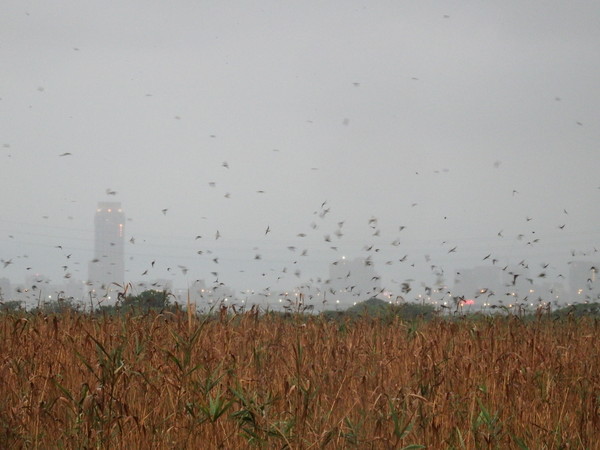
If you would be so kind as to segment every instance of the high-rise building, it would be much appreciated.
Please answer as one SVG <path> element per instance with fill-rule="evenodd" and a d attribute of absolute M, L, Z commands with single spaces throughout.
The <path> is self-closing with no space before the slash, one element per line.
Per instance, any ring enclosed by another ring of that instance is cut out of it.
<path fill-rule="evenodd" d="M 124 280 L 124 228 L 125 216 L 122 210 L 120 202 L 99 202 L 95 216 L 95 227 L 94 258 L 89 265 L 88 276 L 90 282 L 108 287 L 113 283 L 123 284 Z"/>

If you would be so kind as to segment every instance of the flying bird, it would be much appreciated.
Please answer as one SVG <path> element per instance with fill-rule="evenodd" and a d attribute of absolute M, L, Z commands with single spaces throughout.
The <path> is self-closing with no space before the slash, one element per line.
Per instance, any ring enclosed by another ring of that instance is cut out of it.
<path fill-rule="evenodd" d="M 68 152 L 67 152 L 60 154 L 59 157 L 72 156 L 72 153 Z"/>

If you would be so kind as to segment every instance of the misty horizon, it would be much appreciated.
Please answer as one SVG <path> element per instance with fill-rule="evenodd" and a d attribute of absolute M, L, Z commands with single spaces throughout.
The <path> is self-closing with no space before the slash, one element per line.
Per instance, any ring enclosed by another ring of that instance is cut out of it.
<path fill-rule="evenodd" d="M 440 242 L 438 252 L 422 254 L 423 262 L 401 252 L 416 244 L 399 237 L 408 230 L 404 225 L 398 228 L 398 237 L 390 242 L 382 241 L 379 221 L 373 216 L 364 224 L 370 231 L 373 244 L 365 245 L 354 253 L 340 253 L 340 247 L 351 248 L 344 240 L 345 221 L 335 223 L 335 231 L 323 235 L 321 244 L 318 238 L 322 233 L 319 224 L 326 224 L 331 207 L 325 201 L 313 215 L 317 221 L 310 222 L 313 236 L 301 232 L 295 239 L 306 244 L 306 248 L 287 245 L 293 241 L 270 240 L 271 227 L 267 226 L 262 241 L 245 242 L 238 240 L 229 241 L 219 232 L 212 236 L 196 235 L 187 249 L 189 255 L 161 254 L 157 251 L 145 253 L 149 238 L 129 236 L 126 227 L 122 237 L 125 267 L 123 281 L 95 283 L 93 272 L 82 277 L 85 266 L 72 255 L 82 248 L 68 246 L 69 236 L 64 236 L 66 244 L 54 246 L 54 251 L 62 256 L 69 265 L 61 265 L 61 276 L 53 279 L 46 273 L 26 267 L 24 281 L 9 280 L 18 289 L 27 289 L 28 293 L 3 292 L 5 299 L 27 299 L 28 304 L 34 303 L 40 290 L 50 291 L 81 283 L 81 294 L 75 301 L 85 304 L 91 290 L 99 300 L 103 295 L 115 301 L 115 292 L 123 290 L 125 285 L 130 285 L 132 295 L 147 289 L 167 289 L 175 292 L 220 289 L 227 289 L 221 298 L 254 299 L 267 292 L 276 298 L 293 291 L 308 293 L 306 303 L 318 306 L 328 294 L 333 304 L 340 299 L 343 307 L 375 296 L 406 301 L 418 301 L 428 292 L 428 301 L 434 302 L 446 296 L 479 297 L 471 285 L 478 281 L 467 280 L 467 274 L 478 272 L 479 287 L 486 290 L 479 303 L 490 302 L 494 304 L 513 301 L 508 295 L 517 292 L 517 301 L 553 301 L 552 289 L 561 294 L 560 303 L 596 300 L 595 296 L 573 296 L 569 265 L 576 262 L 585 270 L 597 264 L 592 258 L 599 250 L 594 249 L 588 253 L 571 250 L 563 271 L 558 265 L 529 258 L 519 260 L 525 253 L 514 253 L 511 258 L 502 258 L 499 250 L 489 253 L 473 266 L 458 266 L 465 258 L 458 258 L 451 270 L 439 262 L 462 250 L 463 242 L 447 248 L 451 243 Z M 508 238 L 501 229 L 495 236 L 501 242 L 509 241 L 523 248 L 534 247 L 537 233 Z M 359 282 L 355 281 L 360 267 L 341 269 L 347 262 L 364 265 L 369 277 Z M 99 202 L 97 208 L 117 208 L 125 220 L 126 212 L 119 201 Z M 97 250 L 94 258 L 88 260 L 90 270 L 97 271 L 98 257 L 107 250 Z M 246 246 L 261 242 L 263 250 L 254 246 L 246 257 L 241 252 Z M 515 274 L 530 283 L 521 284 L 507 282 Z M 312 255 L 331 255 L 328 260 L 321 261 Z M 117 243 L 110 238 L 104 245 L 105 249 Z M 499 279 L 493 282 L 485 282 L 486 276 Z M 307 266 L 313 275 L 308 278 L 304 271 Z M 248 279 L 246 268 L 255 271 Z M 155 249 L 162 244 L 154 238 Z M 170 260 L 177 263 L 169 266 L 164 263 Z M 4 269 L 11 267 L 16 261 L 11 261 Z M 239 282 L 245 278 L 251 281 L 245 284 Z M 594 283 L 589 292 L 598 290 Z M 424 277 L 418 279 L 418 273 L 426 273 Z M 193 255 L 191 250 L 203 247 Z M 165 218 L 169 211 L 160 211 Z M 531 295 L 524 294 L 531 287 Z M 349 287 L 357 289 L 346 293 Z M 217 245 L 222 239 L 225 245 Z M 24 263 L 30 258 L 22 257 Z M 337 277 L 331 270 L 337 270 Z"/>

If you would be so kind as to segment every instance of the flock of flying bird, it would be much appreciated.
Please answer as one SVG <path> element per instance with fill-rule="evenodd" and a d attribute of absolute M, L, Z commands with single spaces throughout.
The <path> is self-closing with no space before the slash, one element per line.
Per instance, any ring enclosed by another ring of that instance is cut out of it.
<path fill-rule="evenodd" d="M 317 296 L 324 301 L 328 292 L 332 298 L 343 293 L 355 297 L 357 301 L 384 294 L 399 298 L 417 290 L 413 288 L 414 279 L 407 279 L 400 281 L 392 280 L 398 287 L 382 285 L 381 277 L 373 272 L 369 286 L 365 286 L 364 280 L 359 287 L 351 272 L 331 279 L 313 277 L 302 281 L 301 258 L 308 256 L 311 244 L 301 249 L 296 245 L 288 245 L 287 250 L 296 256 L 290 259 L 290 263 L 281 269 L 270 268 L 270 273 L 279 270 L 274 285 L 265 287 L 255 294 L 265 297 L 281 297 L 293 290 L 307 292 L 307 301 L 314 300 Z M 365 266 L 374 266 L 376 262 L 388 266 L 400 263 L 414 268 L 418 259 L 410 259 L 409 254 L 399 250 L 401 246 L 400 233 L 407 227 L 401 224 L 398 228 L 398 236 L 390 242 L 367 244 L 361 250 L 361 257 Z M 516 285 L 521 276 L 532 286 L 536 280 L 531 276 L 527 276 L 529 267 L 528 261 L 522 260 L 515 267 L 507 264 L 500 268 L 508 275 L 509 282 L 505 285 L 509 291 Z M 316 217 L 309 225 L 310 229 L 296 234 L 299 239 L 310 237 L 314 239 L 320 226 L 319 220 L 324 221 L 330 215 L 332 208 L 328 201 L 323 201 L 314 213 Z M 321 236 L 325 246 L 335 252 L 339 251 L 337 243 L 344 235 L 345 220 L 336 220 L 332 230 Z M 215 292 L 228 292 L 224 295 L 231 296 L 231 291 L 226 289 L 226 283 L 221 280 L 219 271 L 208 269 L 203 273 L 210 273 L 214 278 L 208 288 Z M 208 264 L 218 268 L 220 258 L 209 244 L 200 249 L 193 249 L 196 255 L 209 257 Z M 534 246 L 541 241 L 534 230 L 516 235 L 516 240 L 523 242 L 527 246 Z M 452 289 L 446 286 L 430 286 L 422 284 L 423 291 L 428 297 L 435 291 L 442 297 L 451 293 Z M 382 238 L 377 217 L 371 217 L 366 222 L 374 241 Z M 65 280 L 73 276 L 70 267 L 72 254 L 65 251 L 60 244 L 56 248 L 64 253 L 65 262 L 62 266 Z M 437 264 L 432 264 L 429 255 L 422 255 L 429 266 L 432 274 L 439 279 L 445 275 L 444 268 Z M 487 253 L 480 261 L 497 267 L 503 258 Z M 190 270 L 187 265 L 177 263 L 177 267 L 167 267 L 166 271 L 174 275 L 177 269 L 186 277 Z M 375 257 L 391 253 L 383 248 L 388 245 L 393 247 L 393 253 L 399 252 L 395 257 L 384 262 Z M 446 253 L 450 255 L 459 252 L 459 246 L 443 241 L 440 246 L 447 247 Z M 150 264 L 138 276 L 149 277 L 156 264 L 156 258 L 152 258 Z M 248 259 L 247 264 L 264 259 L 258 247 L 253 247 L 254 256 Z M 544 279 L 548 277 L 546 270 L 550 265 L 542 262 L 542 268 L 536 278 Z M 492 289 L 484 288 L 479 294 L 501 298 Z M 263 237 L 267 238 L 273 231 L 271 224 L 265 224 Z M 4 269 L 14 263 L 14 258 L 0 259 Z M 296 286 L 282 286 L 290 275 L 294 276 Z M 149 283 L 139 282 L 138 287 L 160 287 L 158 282 Z M 192 240 L 204 242 L 209 238 L 207 234 L 194 236 Z M 214 241 L 218 241 L 224 237 L 217 228 L 213 235 Z M 105 192 L 107 196 L 116 196 L 118 192 L 108 187 Z M 567 225 L 566 221 L 555 226 L 559 230 L 564 230 Z M 332 267 L 341 263 L 341 258 L 337 257 L 331 262 Z M 136 245 L 136 238 L 132 235 L 127 241 L 132 245 Z M 228 171 L 231 167 L 226 160 L 220 165 Z M 71 152 L 65 152 L 57 156 L 62 158 L 72 156 Z M 504 229 L 495 233 L 498 238 L 504 238 Z M 26 288 L 25 291 L 40 289 L 35 284 Z M 159 211 L 166 216 L 170 208 L 164 208 Z M 208 183 L 210 188 L 216 188 L 217 183 L 213 181 Z M 529 223 L 533 219 L 527 215 L 524 222 Z M 558 274 L 555 279 L 565 279 L 564 275 Z M 256 194 L 265 194 L 265 190 L 257 190 Z M 520 193 L 514 189 L 511 194 L 515 196 Z M 493 167 L 498 168 L 501 162 L 495 162 Z M 199 278 L 194 281 L 204 283 L 204 279 Z M 223 197 L 230 198 L 231 194 L 227 192 Z M 568 217 L 568 211 L 563 209 L 563 214 Z M 597 253 L 595 246 L 590 253 Z M 418 203 L 411 203 L 411 207 L 416 207 Z M 570 256 L 577 256 L 574 250 Z M 266 270 L 261 276 L 267 276 Z M 461 276 L 457 271 L 454 276 Z M 98 263 L 99 259 L 91 262 Z"/>
<path fill-rule="evenodd" d="M 293 271 L 286 265 L 280 271 L 273 286 L 268 286 L 254 293 L 259 297 L 270 298 L 285 297 L 294 290 L 306 293 L 302 300 L 308 303 L 317 299 L 325 303 L 328 293 L 331 299 L 341 295 L 347 299 L 349 295 L 359 301 L 383 294 L 395 299 L 407 297 L 411 291 L 415 292 L 411 279 L 400 281 L 391 280 L 399 287 L 382 286 L 381 277 L 373 271 L 371 280 L 357 282 L 350 271 L 333 279 L 315 277 L 302 281 L 302 272 L 299 258 L 292 258 L 291 264 Z M 361 260 L 364 265 L 374 267 L 376 254 L 385 253 L 384 245 L 394 246 L 394 253 L 401 246 L 400 233 L 407 227 L 401 224 L 398 228 L 398 237 L 386 244 L 369 244 L 363 247 Z M 213 300 L 221 300 L 226 297 L 231 297 L 232 291 L 227 289 L 226 284 L 220 280 L 218 271 L 209 269 L 205 272 L 215 277 L 206 292 L 214 292 L 213 296 L 205 294 Z M 337 252 L 338 248 L 334 241 L 343 238 L 345 221 L 337 221 L 333 230 L 321 236 L 323 240 L 332 251 Z M 508 274 L 509 282 L 505 285 L 509 291 L 515 286 L 521 274 L 516 268 L 529 269 L 528 263 L 523 260 L 518 263 L 517 268 L 506 265 L 501 269 Z M 452 289 L 446 286 L 436 288 L 422 284 L 424 295 L 431 296 L 434 291 L 442 298 L 451 293 Z M 208 247 L 195 250 L 196 255 L 209 255 L 211 265 L 218 268 L 220 257 Z M 516 235 L 517 241 L 522 241 L 528 246 L 533 246 L 541 240 L 535 236 L 535 231 Z M 331 205 L 324 200 L 313 214 L 323 222 L 331 212 Z M 378 218 L 372 216 L 366 223 L 374 240 L 381 237 Z M 61 244 L 54 247 L 64 253 L 65 262 L 62 266 L 65 280 L 71 278 L 72 274 L 69 270 L 71 254 L 65 252 Z M 403 262 L 411 267 L 415 267 L 416 260 L 409 260 L 409 253 L 384 262 L 385 266 Z M 431 262 L 429 255 L 424 255 L 425 262 L 430 265 L 431 273 L 439 277 L 444 275 L 444 268 Z M 307 238 L 312 230 L 315 234 L 320 225 L 315 221 L 311 221 L 309 231 L 297 233 L 296 238 Z M 286 250 L 305 258 L 309 251 L 309 247 L 298 250 L 297 245 L 289 245 Z M 276 285 L 288 275 L 294 275 L 297 284 L 293 287 Z M 50 281 L 41 279 L 24 289 L 19 288 L 19 292 L 35 292 L 41 287 L 35 284 Z M 502 303 L 501 297 L 491 289 L 485 288 L 477 295 L 493 296 Z M 489 253 L 480 260 L 496 266 L 500 260 Z M 459 250 L 458 245 L 450 245 L 444 240 L 441 245 L 451 247 L 446 250 L 447 254 L 456 254 Z M 136 285 L 142 288 L 147 287 L 161 288 L 159 281 L 147 283 L 142 281 Z M 149 266 L 139 276 L 146 277 L 155 266 L 157 260 L 153 257 Z M 544 263 L 537 277 L 544 280 L 547 276 L 546 270 L 550 264 Z M 254 261 L 263 259 L 258 247 L 254 247 Z M 0 259 L 3 269 L 15 262 L 11 259 Z M 177 267 L 185 277 L 189 271 L 186 265 L 178 264 Z M 214 242 L 224 238 L 218 228 L 213 235 Z M 266 239 L 273 230 L 268 223 L 263 231 Z M 107 187 L 106 195 L 115 196 L 118 192 Z M 195 235 L 193 241 L 206 240 L 207 236 Z M 333 267 L 342 261 L 339 257 L 330 263 Z M 497 232 L 497 238 L 504 238 L 503 229 Z M 532 286 L 534 282 L 533 277 L 527 277 L 526 281 Z M 567 223 L 558 224 L 556 229 L 563 230 Z M 131 236 L 128 241 L 132 245 L 136 244 L 135 237 Z M 169 209 L 164 207 L 160 212 L 166 216 Z M 167 267 L 167 272 L 174 274 L 175 268 Z M 223 162 L 222 167 L 229 169 L 229 163 Z M 71 153 L 62 153 L 60 157 L 71 156 Z M 210 181 L 209 186 L 214 188 L 217 184 Z M 529 222 L 533 219 L 527 216 L 524 222 Z M 195 279 L 196 282 L 204 283 L 204 279 Z M 566 217 L 569 213 L 564 208 L 563 212 Z M 558 274 L 556 278 L 564 278 L 563 274 Z M 259 189 L 258 194 L 266 193 Z M 592 254 L 599 251 L 594 248 Z M 441 302 L 440 307 L 447 307 Z M 519 194 L 513 190 L 513 195 Z M 99 259 L 91 262 L 98 263 Z M 574 251 L 571 256 L 576 256 Z"/>
<path fill-rule="evenodd" d="M 332 216 L 332 205 L 327 201 L 323 201 L 314 213 L 315 217 L 307 229 L 296 233 L 295 240 L 285 247 L 292 256 L 283 268 L 271 268 L 262 273 L 263 278 L 275 272 L 274 284 L 263 288 L 259 295 L 267 296 L 274 292 L 281 294 L 291 289 L 283 289 L 282 283 L 290 283 L 289 278 L 296 284 L 310 292 L 309 299 L 314 295 L 327 292 L 333 296 L 341 292 L 350 293 L 358 300 L 365 300 L 369 296 L 398 291 L 398 295 L 406 295 L 417 290 L 412 279 L 390 280 L 395 286 L 384 285 L 381 276 L 374 273 L 370 278 L 370 285 L 358 287 L 353 274 L 349 271 L 334 279 L 314 277 L 305 280 L 302 271 L 302 258 L 307 259 L 312 252 L 317 252 L 314 241 L 318 239 L 330 252 L 338 252 L 341 240 L 345 234 L 345 220 L 334 219 L 331 225 L 328 219 Z M 363 246 L 358 253 L 365 265 L 374 268 L 377 263 L 389 266 L 398 264 L 411 268 L 424 263 L 436 279 L 448 274 L 439 263 L 435 264 L 428 255 L 415 255 L 407 252 L 403 245 L 405 225 L 397 225 L 397 235 L 390 241 L 384 242 L 378 218 L 372 217 L 365 220 L 373 242 Z M 212 275 L 210 287 L 218 290 L 226 287 L 226 275 L 215 268 L 223 266 L 223 261 L 228 257 L 219 255 L 213 244 L 227 239 L 218 228 L 208 234 L 204 233 L 189 237 L 194 248 L 189 251 L 200 258 L 203 273 Z M 502 256 L 486 251 L 481 257 L 481 263 L 497 267 L 507 274 L 508 282 L 506 287 L 508 291 L 524 279 L 532 286 L 537 279 L 549 279 L 549 264 L 543 262 L 537 275 L 529 276 L 530 266 L 525 259 L 514 265 L 504 264 Z M 72 254 L 66 245 L 56 245 L 55 249 L 61 252 L 63 279 L 70 279 L 74 276 L 73 266 L 80 263 L 73 260 Z M 143 270 L 135 274 L 129 273 L 131 277 L 151 277 L 157 270 L 160 254 L 150 258 Z M 533 230 L 517 234 L 515 240 L 527 247 L 533 247 L 540 243 L 540 239 Z M 192 270 L 188 264 L 176 264 L 165 268 L 173 277 L 177 271 L 186 277 L 191 272 L 195 274 L 197 263 Z M 249 265 L 257 261 L 264 263 L 270 258 L 256 246 L 245 262 Z M 444 241 L 440 244 L 447 256 L 454 257 L 462 252 L 459 244 Z M 3 256 L 0 260 L 0 264 L 4 270 L 15 264 L 18 257 Z M 261 239 L 268 239 L 273 236 L 275 225 L 265 223 Z M 134 235 L 126 239 L 130 246 L 136 246 L 139 242 Z M 424 294 L 431 294 L 437 289 L 433 286 L 423 286 Z M 167 216 L 170 208 L 157 209 L 157 215 Z M 56 155 L 60 158 L 72 158 L 73 154 L 67 151 Z M 105 192 L 107 196 L 117 196 L 117 191 L 108 187 Z M 496 294 L 490 289 L 483 289 L 481 293 L 491 297 Z M 555 229 L 563 231 L 567 225 L 566 218 L 564 223 L 557 224 Z M 231 168 L 229 161 L 222 161 L 221 166 L 225 171 Z M 338 254 L 330 263 L 335 267 L 341 263 Z M 504 229 L 496 233 L 497 239 L 505 239 Z M 138 285 L 158 287 L 158 282 L 142 283 Z M 357 80 L 352 83 L 352 89 L 361 88 L 361 83 Z M 212 190 L 218 186 L 214 180 L 207 184 Z M 410 75 L 411 82 L 420 83 L 420 78 Z M 34 291 L 40 288 L 34 284 L 24 289 Z M 453 291 L 446 287 L 440 295 L 447 295 Z M 229 200 L 232 194 L 226 191 L 222 196 Z M 498 169 L 502 162 L 495 161 L 492 165 Z M 594 247 L 585 257 L 599 251 Z M 565 279 L 564 274 L 555 275 L 556 279 Z M 347 126 L 350 119 L 344 118 L 342 124 Z M 451 19 L 449 14 L 443 14 L 443 20 Z M 582 121 L 574 121 L 578 127 L 583 127 Z M 512 190 L 512 196 L 518 196 L 520 191 Z M 256 190 L 257 194 L 266 194 L 265 190 Z M 319 230 L 331 226 L 325 234 Z M 387 260 L 381 255 L 395 255 Z M 533 219 L 527 216 L 524 223 L 528 223 Z M 557 103 L 563 100 L 559 97 L 553 97 Z M 175 114 L 174 119 L 179 121 L 182 117 Z M 72 47 L 72 51 L 79 52 L 79 47 Z M 3 144 L 3 148 L 10 149 L 10 144 Z M 417 207 L 418 203 L 410 203 L 411 208 Z M 303 240 L 309 243 L 305 245 L 297 244 Z M 40 86 L 37 90 L 44 93 L 44 87 Z M 98 258 L 91 263 L 102 263 Z M 573 251 L 572 258 L 580 255 Z M 569 213 L 564 208 L 565 219 Z M 27 266 L 25 270 L 30 271 L 33 267 Z M 8 239 L 16 239 L 11 233 Z M 206 243 L 200 247 L 195 244 Z M 49 281 L 40 279 L 44 284 Z M 213 140 L 217 135 L 211 134 Z"/>
<path fill-rule="evenodd" d="M 270 268 L 272 272 L 279 271 L 274 284 L 253 292 L 255 297 L 274 298 L 287 297 L 291 291 L 304 292 L 303 301 L 309 302 L 318 300 L 325 302 L 328 294 L 331 299 L 341 296 L 346 299 L 350 296 L 357 301 L 380 295 L 396 299 L 408 297 L 410 292 L 417 292 L 412 278 L 400 281 L 392 280 L 398 287 L 382 285 L 381 277 L 374 272 L 370 280 L 357 282 L 351 271 L 329 280 L 318 276 L 303 281 L 300 258 L 308 256 L 310 247 L 299 249 L 297 245 L 288 245 L 287 250 L 298 257 L 291 258 L 290 263 L 281 269 Z M 521 260 L 516 266 L 507 264 L 500 266 L 501 258 L 488 253 L 481 258 L 482 263 L 490 263 L 507 274 L 506 293 L 501 294 L 487 287 L 481 290 L 475 297 L 482 295 L 502 303 L 502 295 L 512 295 L 521 275 L 532 287 L 535 281 L 533 276 L 528 276 L 530 267 L 526 260 Z M 225 283 L 221 280 L 219 270 L 220 257 L 209 244 L 200 249 L 193 249 L 197 255 L 210 257 L 202 266 L 211 265 L 216 269 L 205 269 L 203 273 L 210 273 L 214 278 L 208 286 L 207 292 L 212 290 L 212 300 L 217 300 L 232 296 Z M 398 236 L 390 242 L 367 244 L 361 250 L 361 260 L 365 266 L 375 266 L 377 256 L 390 253 L 383 247 L 390 245 L 396 253 L 401 247 L 400 233 L 407 227 L 401 224 L 398 228 Z M 314 213 L 317 219 L 310 223 L 310 230 L 296 234 L 296 238 L 314 237 L 320 227 L 319 220 L 324 221 L 333 210 L 328 201 L 323 201 Z M 331 232 L 321 235 L 326 246 L 334 252 L 338 252 L 338 245 L 333 245 L 344 236 L 344 220 L 339 220 Z M 452 293 L 452 288 L 446 286 L 422 284 L 423 293 L 429 298 L 436 292 L 440 300 Z M 516 235 L 516 240 L 527 246 L 533 246 L 541 242 L 534 230 Z M 402 263 L 414 268 L 417 263 L 415 259 L 411 260 L 408 253 L 381 263 L 387 266 Z M 377 217 L 371 217 L 366 222 L 374 241 L 381 238 L 381 231 Z M 432 274 L 438 278 L 445 276 L 445 269 L 440 265 L 431 263 L 430 255 L 422 255 L 429 266 Z M 187 265 L 177 263 L 176 267 L 166 267 L 173 277 L 178 269 L 185 277 L 190 270 Z M 459 246 L 443 241 L 440 246 L 447 247 L 446 253 L 450 255 L 459 252 Z M 140 273 L 140 277 L 149 277 L 157 259 L 152 259 L 149 266 Z M 247 263 L 264 259 L 258 247 L 254 247 L 254 256 L 248 259 Z M 547 279 L 548 263 L 542 263 L 540 272 L 535 278 Z M 211 239 L 210 234 L 194 235 L 193 241 L 205 242 Z M 224 237 L 217 228 L 212 236 L 212 240 L 218 241 Z M 266 239 L 273 231 L 270 224 L 266 224 L 263 235 Z M 157 282 L 150 283 L 140 282 L 139 287 L 160 287 Z M 295 276 L 295 286 L 284 286 L 283 283 L 289 283 L 286 277 Z M 105 194 L 114 196 L 118 193 L 108 187 Z M 343 261 L 338 257 L 331 262 L 332 267 L 339 264 Z M 504 229 L 496 233 L 497 238 L 504 239 Z M 564 230 L 567 222 L 557 225 L 557 230 Z M 162 208 L 161 213 L 166 216 L 170 208 Z M 221 166 L 229 170 L 229 163 L 225 161 Z M 204 286 L 205 279 L 196 279 L 194 283 L 199 282 Z M 528 223 L 534 219 L 527 215 L 524 222 Z M 135 236 L 129 239 L 130 244 L 136 244 Z M 217 183 L 211 181 L 208 186 L 215 188 Z M 561 274 L 557 274 L 556 279 L 566 278 Z M 563 215 L 568 216 L 567 210 L 563 208 Z M 530 301 L 526 295 L 521 301 Z M 265 194 L 262 189 L 256 193 Z M 513 190 L 513 197 L 519 191 Z M 440 307 L 448 307 L 440 302 Z M 458 271 L 454 276 L 461 276 Z M 599 252 L 595 247 L 593 253 Z M 465 297 L 454 297 L 459 300 Z M 225 197 L 231 197 L 228 192 Z M 571 256 L 577 256 L 574 251 Z M 3 261 L 5 265 L 11 262 Z M 262 276 L 268 276 L 263 271 Z M 413 202 L 412 207 L 418 206 Z"/>

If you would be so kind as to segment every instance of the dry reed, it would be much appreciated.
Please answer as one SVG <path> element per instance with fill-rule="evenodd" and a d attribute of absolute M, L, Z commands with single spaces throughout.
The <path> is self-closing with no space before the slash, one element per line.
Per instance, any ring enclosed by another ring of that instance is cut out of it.
<path fill-rule="evenodd" d="M 254 445 L 261 448 L 600 448 L 600 357 L 597 343 L 599 322 L 588 319 L 555 321 L 543 318 L 528 323 L 516 317 L 480 318 L 476 320 L 437 320 L 421 323 L 364 319 L 354 322 L 329 322 L 319 317 L 259 315 L 254 312 L 236 315 L 222 313 L 210 319 L 172 313 L 97 317 L 70 313 L 58 316 L 0 315 L 0 447 L 5 448 L 246 448 Z"/>

